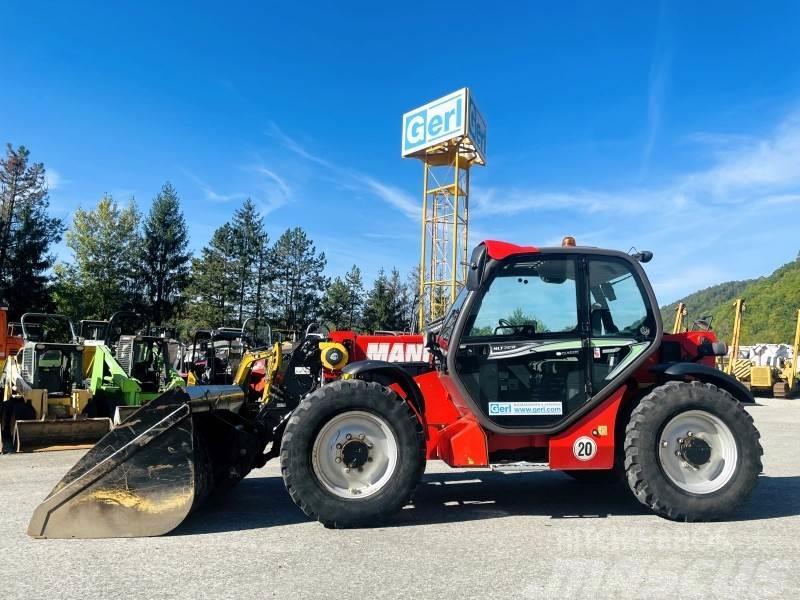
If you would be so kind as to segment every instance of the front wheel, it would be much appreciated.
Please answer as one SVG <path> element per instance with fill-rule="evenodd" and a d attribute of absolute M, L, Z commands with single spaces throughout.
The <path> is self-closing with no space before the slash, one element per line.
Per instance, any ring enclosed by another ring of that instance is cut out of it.
<path fill-rule="evenodd" d="M 624 446 L 626 475 L 629 486 L 639 501 L 666 518 L 683 521 L 702 521 L 723 518 L 735 511 L 749 496 L 762 469 L 761 458 L 763 451 L 752 418 L 737 401 L 726 392 L 710 384 L 672 381 L 658 387 L 645 397 L 633 411 L 627 427 Z"/>
<path fill-rule="evenodd" d="M 281 467 L 285 485 L 295 503 L 309 516 L 330 527 L 351 527 L 371 524 L 388 516 L 398 510 L 410 500 L 423 473 L 425 464 L 425 442 L 421 424 L 406 402 L 390 389 L 376 383 L 357 380 L 346 380 L 325 385 L 303 399 L 289 420 L 281 444 Z"/>

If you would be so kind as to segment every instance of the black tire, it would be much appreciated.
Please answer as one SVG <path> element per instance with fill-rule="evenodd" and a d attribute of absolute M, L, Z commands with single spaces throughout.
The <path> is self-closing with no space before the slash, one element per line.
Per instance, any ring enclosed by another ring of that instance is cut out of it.
<path fill-rule="evenodd" d="M 411 500 L 425 468 L 425 438 L 421 424 L 406 402 L 390 389 L 377 383 L 358 380 L 342 380 L 325 385 L 303 399 L 290 417 L 283 435 L 280 454 L 282 475 L 286 488 L 296 505 L 309 517 L 319 521 L 327 527 L 345 528 L 372 525 L 395 513 Z M 391 429 L 397 443 L 397 464 L 393 474 L 380 490 L 364 498 L 340 498 L 325 488 L 316 475 L 312 463 L 312 451 L 317 435 L 325 424 L 335 416 L 351 411 L 366 411 L 382 418 Z"/>
<path fill-rule="evenodd" d="M 751 417 L 744 409 L 743 405 L 725 391 L 713 385 L 697 381 L 687 382 L 671 381 L 654 389 L 634 409 L 627 427 L 624 445 L 626 478 L 631 489 L 638 500 L 661 516 L 676 521 L 704 521 L 721 519 L 733 513 L 750 495 L 762 470 L 760 436 Z M 658 450 L 662 430 L 673 417 L 688 410 L 700 410 L 717 417 L 730 430 L 736 444 L 738 458 L 735 469 L 727 483 L 716 491 L 699 494 L 683 490 L 666 475 L 660 460 Z"/>

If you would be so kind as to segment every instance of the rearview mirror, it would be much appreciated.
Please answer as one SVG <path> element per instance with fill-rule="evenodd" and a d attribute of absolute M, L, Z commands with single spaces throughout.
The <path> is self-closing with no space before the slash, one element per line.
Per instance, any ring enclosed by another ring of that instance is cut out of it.
<path fill-rule="evenodd" d="M 433 348 L 437 345 L 437 336 L 436 332 L 432 331 L 427 331 L 426 336 L 426 342 L 425 347 L 429 349 L 429 350 Z"/>
<path fill-rule="evenodd" d="M 476 291 L 480 289 L 486 264 L 487 252 L 485 244 L 480 244 L 473 250 L 468 269 L 466 286 L 469 291 Z"/>

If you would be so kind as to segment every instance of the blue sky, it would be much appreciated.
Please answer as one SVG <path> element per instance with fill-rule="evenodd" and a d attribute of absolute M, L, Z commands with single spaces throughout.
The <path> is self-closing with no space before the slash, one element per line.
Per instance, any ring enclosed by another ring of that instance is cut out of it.
<path fill-rule="evenodd" d="M 26 145 L 49 168 L 52 209 L 67 220 L 77 206 L 92 207 L 105 191 L 124 203 L 133 195 L 143 210 L 166 179 L 180 192 L 196 251 L 247 195 L 259 204 L 273 240 L 286 227 L 302 225 L 328 257 L 331 274 L 358 263 L 371 279 L 380 266 L 408 271 L 418 261 L 421 164 L 400 158 L 401 113 L 461 87 L 469 86 L 488 124 L 488 165 L 472 172 L 471 244 L 488 237 L 545 246 L 571 233 L 584 245 L 652 249 L 656 255 L 648 270 L 663 303 L 719 281 L 763 275 L 796 256 L 800 246 L 800 8 L 797 2 L 555 3 L 459 3 L 456 11 L 446 3 L 247 3 L 230 0 L 224 3 L 76 3 L 12 2 L 5 5 L 0 45 L 4 66 L 0 84 L 0 141 Z"/>

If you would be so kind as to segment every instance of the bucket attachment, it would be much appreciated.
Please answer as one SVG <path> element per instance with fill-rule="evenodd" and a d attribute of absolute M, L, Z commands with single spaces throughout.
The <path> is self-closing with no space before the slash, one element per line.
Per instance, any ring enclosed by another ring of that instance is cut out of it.
<path fill-rule="evenodd" d="M 110 431 L 112 425 L 110 418 L 83 418 L 82 417 L 47 420 L 17 420 L 14 427 L 15 448 L 17 452 L 24 452 L 77 449 L 90 447 Z"/>
<path fill-rule="evenodd" d="M 114 426 L 119 426 L 122 422 L 126 420 L 135 412 L 141 407 L 139 406 L 118 405 L 115 409 L 114 413 L 113 422 Z"/>
<path fill-rule="evenodd" d="M 239 386 L 198 386 L 170 390 L 142 407 L 104 437 L 72 468 L 34 512 L 28 530 L 29 536 L 41 538 L 96 538 L 154 536 L 167 533 L 177 527 L 213 490 L 230 487 L 243 478 L 253 466 L 262 466 L 265 437 L 254 423 L 242 416 L 245 395 Z"/>

